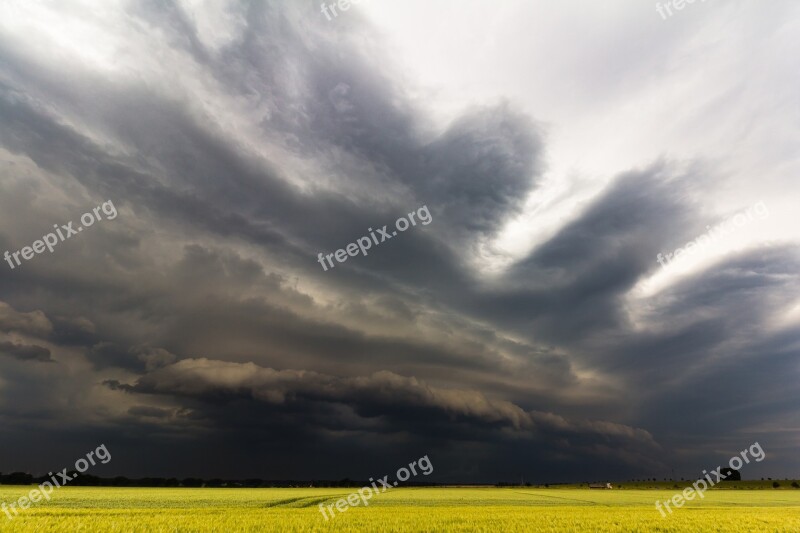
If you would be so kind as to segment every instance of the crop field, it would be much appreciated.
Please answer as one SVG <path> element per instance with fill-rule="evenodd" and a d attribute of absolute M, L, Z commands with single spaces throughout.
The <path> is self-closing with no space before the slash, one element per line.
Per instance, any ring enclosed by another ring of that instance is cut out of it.
<path fill-rule="evenodd" d="M 326 522 L 317 505 L 332 504 L 356 491 L 348 488 L 303 488 L 285 489 L 64 487 L 55 491 L 51 500 L 34 504 L 11 520 L 0 514 L 0 531 L 140 531 L 203 531 L 297 531 L 355 531 L 394 532 L 419 531 L 646 532 L 800 532 L 800 490 L 708 490 L 702 500 L 694 499 L 664 519 L 656 510 L 653 502 L 671 498 L 678 490 L 594 490 L 574 488 L 397 488 L 374 496 L 367 507 L 352 507 Z M 34 487 L 0 486 L 0 502 L 13 502 Z"/>

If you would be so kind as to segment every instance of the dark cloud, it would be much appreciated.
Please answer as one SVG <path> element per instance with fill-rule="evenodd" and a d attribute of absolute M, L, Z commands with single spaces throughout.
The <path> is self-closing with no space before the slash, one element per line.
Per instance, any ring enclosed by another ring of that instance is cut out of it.
<path fill-rule="evenodd" d="M 0 331 L 7 332 L 17 332 L 29 334 L 36 336 L 46 336 L 51 332 L 53 327 L 51 323 L 42 311 L 20 312 L 16 310 L 4 302 L 0 302 Z"/>
<path fill-rule="evenodd" d="M 476 234 L 492 234 L 512 215 L 516 213 L 527 193 L 533 188 L 534 178 L 542 172 L 542 142 L 533 122 L 527 117 L 505 105 L 477 110 L 459 120 L 427 147 L 421 168 L 414 175 L 414 186 L 422 198 L 436 206 L 437 216 L 456 233 Z"/>
<path fill-rule="evenodd" d="M 0 343 L 0 355 L 4 355 L 18 359 L 28 361 L 52 362 L 50 349 L 35 345 L 30 345 L 16 344 L 4 341 Z"/>
<path fill-rule="evenodd" d="M 169 418 L 174 414 L 171 410 L 147 406 L 133 406 L 128 411 L 129 415 L 140 417 L 162 419 Z"/>

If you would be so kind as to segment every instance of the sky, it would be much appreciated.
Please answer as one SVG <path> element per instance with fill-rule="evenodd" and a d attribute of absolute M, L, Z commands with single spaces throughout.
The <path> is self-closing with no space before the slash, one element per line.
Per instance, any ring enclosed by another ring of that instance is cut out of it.
<path fill-rule="evenodd" d="M 382 475 L 427 454 L 435 470 L 425 481 L 447 483 L 587 481 L 699 476 L 758 441 L 766 459 L 743 466 L 742 478 L 798 477 L 800 336 L 798 195 L 800 191 L 800 70 L 800 5 L 790 1 L 709 0 L 664 10 L 664 2 L 365 0 L 344 10 L 325 1 L 104 1 L 34 2 L 15 0 L 0 3 L 0 254 L 0 472 L 59 470 L 104 443 L 113 459 L 89 472 L 96 475 L 294 479 L 363 479 Z"/>

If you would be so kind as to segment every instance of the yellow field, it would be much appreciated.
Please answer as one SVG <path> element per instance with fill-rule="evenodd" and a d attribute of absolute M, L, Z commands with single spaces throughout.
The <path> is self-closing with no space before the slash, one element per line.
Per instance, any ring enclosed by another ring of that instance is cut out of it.
<path fill-rule="evenodd" d="M 0 513 L 0 531 L 125 531 L 276 531 L 370 531 L 379 532 L 432 531 L 633 532 L 800 532 L 800 490 L 710 490 L 704 500 L 692 500 L 665 519 L 654 509 L 655 499 L 664 501 L 676 494 L 677 490 L 609 490 L 502 488 L 396 488 L 373 497 L 368 507 L 353 507 L 326 522 L 318 508 L 319 503 L 330 504 L 352 493 L 353 489 L 223 489 L 97 488 L 68 487 L 55 490 L 52 501 L 35 504 L 12 520 Z M 0 486 L 0 502 L 12 502 L 34 487 Z"/>

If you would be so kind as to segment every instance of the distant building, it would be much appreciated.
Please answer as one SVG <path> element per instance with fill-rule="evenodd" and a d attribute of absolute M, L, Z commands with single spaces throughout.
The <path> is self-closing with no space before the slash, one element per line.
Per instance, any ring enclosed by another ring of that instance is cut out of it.
<path fill-rule="evenodd" d="M 611 483 L 592 483 L 588 485 L 590 489 L 613 489 L 613 487 Z"/>

